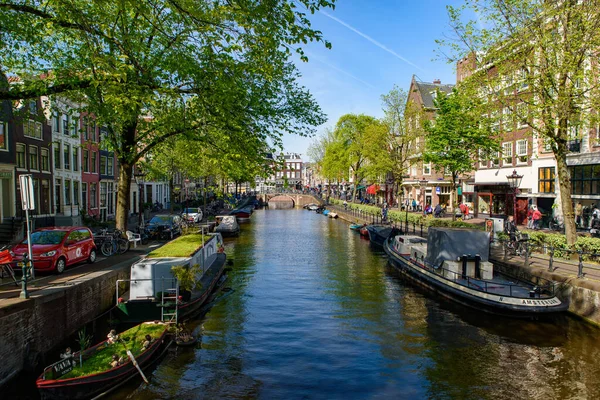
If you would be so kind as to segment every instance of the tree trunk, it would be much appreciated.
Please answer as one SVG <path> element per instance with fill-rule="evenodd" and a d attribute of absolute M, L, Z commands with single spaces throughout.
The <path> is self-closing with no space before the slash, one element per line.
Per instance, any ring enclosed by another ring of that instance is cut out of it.
<path fill-rule="evenodd" d="M 132 165 L 127 163 L 122 160 L 119 160 L 120 164 L 119 171 L 119 181 L 117 197 L 116 217 L 116 228 L 122 231 L 126 231 L 127 227 L 129 211 L 129 204 L 131 181 L 133 169 Z M 141 209 L 139 212 L 143 212 Z"/>
<path fill-rule="evenodd" d="M 359 183 L 357 180 L 357 174 L 355 173 L 353 173 L 354 191 L 353 190 L 352 203 L 354 203 L 355 202 L 358 189 Z"/>
<path fill-rule="evenodd" d="M 171 201 L 169 202 L 170 206 L 169 209 L 170 213 L 173 213 L 174 201 L 173 201 L 175 197 L 174 186 L 174 178 L 173 173 L 171 173 L 169 179 L 169 185 L 170 199 Z"/>
<path fill-rule="evenodd" d="M 557 170 L 560 194 L 561 198 L 563 216 L 564 220 L 565 232 L 568 246 L 573 247 L 577 239 L 574 211 L 571 195 L 572 186 L 570 176 L 567 165 L 566 154 L 566 144 L 563 146 L 559 146 L 558 150 L 555 155 L 557 166 Z"/>

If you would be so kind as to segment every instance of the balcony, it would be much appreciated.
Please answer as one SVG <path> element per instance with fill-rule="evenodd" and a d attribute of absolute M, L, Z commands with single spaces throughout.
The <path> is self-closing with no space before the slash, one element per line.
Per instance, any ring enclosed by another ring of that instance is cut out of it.
<path fill-rule="evenodd" d="M 571 153 L 580 153 L 581 151 L 581 140 L 572 140 L 567 142 L 568 150 Z"/>

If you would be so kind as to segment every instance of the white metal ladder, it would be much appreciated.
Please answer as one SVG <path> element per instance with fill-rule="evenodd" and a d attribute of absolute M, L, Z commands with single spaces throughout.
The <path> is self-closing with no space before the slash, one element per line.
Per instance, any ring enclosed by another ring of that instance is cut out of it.
<path fill-rule="evenodd" d="M 176 284 L 174 289 L 164 289 L 164 279 L 162 279 L 162 286 L 161 291 L 162 295 L 161 302 L 161 321 L 164 322 L 170 323 L 174 322 L 176 325 L 178 322 L 178 315 L 179 293 L 179 284 L 177 279 L 175 282 Z M 175 307 L 171 310 L 171 305 L 168 303 L 172 301 Z M 168 306 L 169 310 L 166 310 Z"/>

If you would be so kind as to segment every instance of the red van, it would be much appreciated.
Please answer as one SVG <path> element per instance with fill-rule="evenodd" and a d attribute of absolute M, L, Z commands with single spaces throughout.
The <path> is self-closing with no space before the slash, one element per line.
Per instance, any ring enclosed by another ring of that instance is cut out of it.
<path fill-rule="evenodd" d="M 93 238 L 92 232 L 86 227 L 50 227 L 38 229 L 31 233 L 32 248 L 34 268 L 37 271 L 54 271 L 59 274 L 64 273 L 65 268 L 77 263 L 86 261 L 90 263 L 96 262 L 96 247 Z M 16 263 L 23 260 L 23 255 L 28 252 L 27 239 L 24 240 L 12 248 L 14 254 L 13 261 L 13 268 L 16 268 Z"/>

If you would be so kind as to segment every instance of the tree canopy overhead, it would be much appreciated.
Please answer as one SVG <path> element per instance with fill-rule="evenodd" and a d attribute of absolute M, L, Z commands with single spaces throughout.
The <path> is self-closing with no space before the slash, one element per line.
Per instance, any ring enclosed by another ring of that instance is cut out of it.
<path fill-rule="evenodd" d="M 467 0 L 462 7 L 448 7 L 451 25 L 456 36 L 449 40 L 443 40 L 439 43 L 450 51 L 446 54 L 452 63 L 462 59 L 462 65 L 470 67 L 464 77 L 465 83 L 479 89 L 480 96 L 488 99 L 490 113 L 512 113 L 517 121 L 530 128 L 539 147 L 548 146 L 555 156 L 560 190 L 558 194 L 565 222 L 567 242 L 574 245 L 576 238 L 571 182 L 567 164 L 570 142 L 584 139 L 598 122 L 599 92 L 598 68 L 596 60 L 600 44 L 600 3 L 596 0 L 575 0 L 553 1 L 527 0 L 496 1 L 490 0 Z M 478 15 L 478 21 L 468 19 L 473 11 Z"/>
<path fill-rule="evenodd" d="M 0 72 L 4 74 L 19 74 L 23 84 L 0 88 L 0 99 L 21 99 L 58 94 L 79 100 L 84 110 L 95 115 L 99 123 L 108 127 L 107 144 L 116 154 L 121 165 L 116 224 L 123 229 L 126 218 L 132 167 L 160 143 L 173 136 L 186 135 L 201 143 L 215 140 L 208 132 L 219 132 L 225 142 L 253 143 L 253 149 L 267 143 L 278 146 L 285 133 L 311 135 L 315 126 L 324 122 L 324 116 L 311 94 L 297 83 L 298 73 L 290 58 L 296 52 L 306 61 L 302 46 L 309 41 L 326 42 L 319 31 L 312 29 L 308 16 L 321 8 L 334 7 L 334 0 L 221 0 L 209 1 L 187 0 L 118 1 L 112 2 L 88 0 L 28 1 L 0 0 L 0 45 L 3 49 Z"/>

